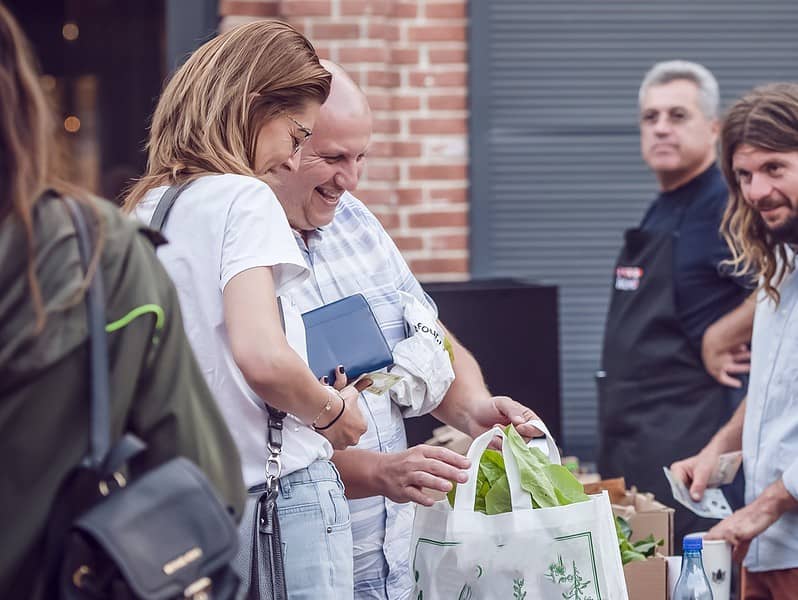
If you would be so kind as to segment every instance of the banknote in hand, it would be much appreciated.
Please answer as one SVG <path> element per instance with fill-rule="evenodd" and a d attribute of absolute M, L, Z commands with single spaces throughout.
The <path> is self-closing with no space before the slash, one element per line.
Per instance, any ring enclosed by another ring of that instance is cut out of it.
<path fill-rule="evenodd" d="M 382 371 L 378 371 L 362 375 L 357 381 L 361 379 L 372 379 L 372 384 L 364 390 L 373 394 L 378 395 L 382 394 L 395 385 L 403 378 L 399 376 Z"/>
<path fill-rule="evenodd" d="M 665 475 L 669 482 L 674 499 L 694 513 L 703 517 L 717 519 L 722 519 L 731 515 L 732 511 L 729 504 L 722 491 L 716 488 L 707 488 L 701 500 L 697 502 L 693 500 L 686 485 L 679 479 L 673 475 L 668 467 L 663 467 Z"/>

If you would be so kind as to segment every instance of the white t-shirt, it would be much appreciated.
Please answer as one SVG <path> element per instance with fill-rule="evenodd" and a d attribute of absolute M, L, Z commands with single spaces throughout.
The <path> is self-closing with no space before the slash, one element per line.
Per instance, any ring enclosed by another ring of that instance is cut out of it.
<path fill-rule="evenodd" d="M 257 179 L 241 175 L 223 174 L 202 177 L 191 184 L 176 200 L 162 231 L 170 243 L 161 247 L 157 253 L 177 288 L 186 332 L 211 391 L 215 397 L 237 444 L 242 460 L 244 481 L 248 487 L 264 481 L 268 413 L 261 399 L 248 385 L 233 358 L 224 321 L 223 290 L 232 277 L 250 268 L 268 266 L 272 267 L 276 293 L 280 295 L 306 279 L 308 273 L 281 205 L 268 185 Z M 283 429 L 283 475 L 304 468 L 316 460 L 332 457 L 332 447 L 325 438 L 289 415 Z M 163 186 L 149 191 L 135 210 L 135 217 L 148 224 L 158 202 L 168 187 Z"/>

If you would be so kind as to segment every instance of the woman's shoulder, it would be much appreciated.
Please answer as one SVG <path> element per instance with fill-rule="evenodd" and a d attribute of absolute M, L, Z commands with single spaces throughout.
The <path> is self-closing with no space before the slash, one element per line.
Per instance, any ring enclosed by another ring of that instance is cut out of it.
<path fill-rule="evenodd" d="M 250 176 L 235 174 L 205 175 L 193 183 L 186 190 L 184 194 L 192 199 L 193 209 L 203 213 L 211 212 L 219 215 L 224 214 L 228 216 L 239 211 L 269 214 L 279 205 L 278 199 L 269 185 L 260 179 Z"/>
<path fill-rule="evenodd" d="M 190 189 L 200 192 L 217 194 L 221 191 L 223 196 L 230 198 L 234 198 L 241 195 L 267 195 L 277 198 L 269 185 L 265 182 L 257 177 L 240 174 L 226 173 L 220 174 L 203 176 L 193 183 Z"/>
<path fill-rule="evenodd" d="M 201 223 L 224 221 L 234 218 L 237 212 L 271 214 L 279 204 L 276 196 L 270 187 L 260 179 L 250 176 L 235 174 L 214 174 L 201 176 L 187 186 L 176 201 L 173 214 L 182 213 L 181 220 L 190 227 L 194 227 Z M 147 191 L 135 209 L 135 215 L 144 222 L 148 222 L 167 190 L 170 186 L 158 186 Z"/>

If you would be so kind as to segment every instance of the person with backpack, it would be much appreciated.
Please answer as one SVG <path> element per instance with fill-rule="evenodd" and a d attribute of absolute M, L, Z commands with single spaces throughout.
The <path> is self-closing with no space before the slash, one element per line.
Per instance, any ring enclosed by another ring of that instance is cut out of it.
<path fill-rule="evenodd" d="M 89 444 L 90 387 L 88 326 L 84 297 L 94 275 L 101 272 L 105 283 L 105 304 L 111 398 L 110 423 L 112 443 L 131 432 L 147 446 L 128 463 L 130 475 L 142 474 L 176 457 L 186 457 L 204 472 L 235 519 L 241 516 L 245 498 L 238 451 L 186 339 L 176 290 L 155 254 L 148 232 L 119 213 L 117 208 L 59 180 L 56 162 L 56 122 L 39 83 L 39 73 L 24 35 L 7 8 L 0 4 L 0 165 L 0 345 L 0 502 L 1 508 L 0 597 L 42 599 L 57 596 L 46 580 L 47 536 L 51 513 L 60 507 L 59 491 L 86 455 Z M 87 273 L 83 268 L 75 227 L 63 198 L 73 197 L 84 211 L 95 242 Z"/>

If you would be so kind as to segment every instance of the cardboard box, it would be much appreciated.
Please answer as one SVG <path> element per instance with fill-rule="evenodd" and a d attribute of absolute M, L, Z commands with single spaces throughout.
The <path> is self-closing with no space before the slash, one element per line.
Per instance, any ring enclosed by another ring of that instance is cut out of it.
<path fill-rule="evenodd" d="M 659 554 L 644 561 L 634 561 L 624 565 L 624 574 L 626 582 L 629 600 L 667 600 L 668 596 L 667 581 L 667 563 L 665 557 Z"/>
<path fill-rule="evenodd" d="M 637 541 L 646 537 L 650 534 L 654 535 L 655 539 L 663 539 L 665 544 L 657 549 L 663 555 L 673 555 L 674 509 L 668 507 L 655 500 L 653 494 L 647 493 L 640 493 L 635 490 L 625 492 L 625 496 L 612 503 L 613 513 L 626 519 L 632 530 L 630 541 Z"/>
<path fill-rule="evenodd" d="M 594 486 L 601 481 L 600 479 L 600 475 L 596 473 L 586 473 L 578 472 L 573 474 L 579 482 L 582 483 L 585 489 L 585 493 L 591 494 L 600 493 L 603 489 L 598 489 L 594 492 L 588 492 L 588 486 Z"/>
<path fill-rule="evenodd" d="M 613 504 L 624 501 L 627 492 L 624 477 L 619 478 L 598 480 L 592 481 L 583 481 L 585 494 L 595 494 L 600 493 L 605 490 L 609 493 L 610 501 Z"/>

